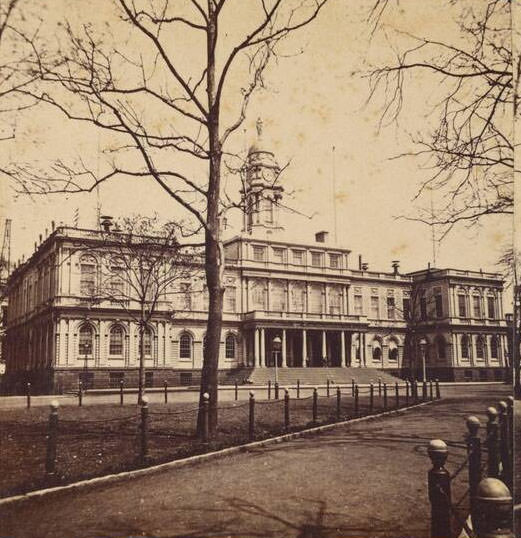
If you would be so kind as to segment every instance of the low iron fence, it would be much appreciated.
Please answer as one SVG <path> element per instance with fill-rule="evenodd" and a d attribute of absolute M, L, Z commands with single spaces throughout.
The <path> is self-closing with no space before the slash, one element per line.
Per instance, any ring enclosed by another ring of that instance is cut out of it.
<path fill-rule="evenodd" d="M 80 383 L 77 394 L 78 411 L 70 406 L 60 409 L 57 402 L 52 403 L 49 416 L 43 408 L 31 407 L 30 385 L 27 391 L 27 408 L 32 410 L 25 420 L 19 420 L 11 437 L 14 442 L 19 437 L 18 447 L 23 452 L 28 445 L 34 447 L 26 463 L 22 453 L 18 459 L 24 467 L 31 468 L 31 479 L 24 482 L 23 490 L 138 467 L 202 453 L 219 448 L 267 438 L 316 426 L 333 423 L 408 407 L 441 397 L 439 383 L 435 382 L 425 383 L 411 382 L 388 384 L 380 381 L 361 387 L 353 381 L 350 385 L 339 387 L 328 383 L 320 395 L 318 390 L 301 387 L 299 383 L 290 390 L 275 383 L 265 388 L 249 392 L 247 400 L 239 400 L 239 387 L 235 386 L 235 400 L 219 402 L 218 411 L 218 427 L 215 435 L 211 436 L 208 422 L 209 402 L 206 398 L 202 404 L 169 402 L 168 384 L 164 385 L 163 403 L 149 403 L 145 397 L 141 405 L 136 408 L 122 383 L 119 392 L 119 405 L 89 407 L 84 405 L 84 390 Z M 202 421 L 201 433 L 196 436 L 198 415 L 201 410 Z M 15 484 L 10 484 L 9 493 L 16 489 Z M 31 421 L 31 415 L 38 416 L 38 421 Z"/>
<path fill-rule="evenodd" d="M 429 442 L 428 453 L 433 466 L 428 473 L 428 488 L 431 507 L 431 538 L 450 538 L 458 535 L 459 529 L 463 530 L 469 538 L 514 538 L 512 502 L 514 444 L 513 439 L 513 399 L 510 395 L 505 401 L 500 401 L 496 407 L 490 407 L 486 410 L 487 422 L 484 437 L 480 420 L 475 416 L 467 416 L 466 457 L 452 474 L 444 467 L 449 453 L 447 445 L 443 440 L 436 439 Z M 452 498 L 452 483 L 463 472 L 468 473 L 468 486 L 463 495 L 455 502 Z M 462 518 L 459 509 L 467 498 L 470 516 L 467 520 Z"/>

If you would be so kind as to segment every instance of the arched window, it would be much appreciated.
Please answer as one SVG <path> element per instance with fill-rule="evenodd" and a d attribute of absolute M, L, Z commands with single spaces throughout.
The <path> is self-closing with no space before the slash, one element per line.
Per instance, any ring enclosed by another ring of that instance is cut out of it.
<path fill-rule="evenodd" d="M 397 342 L 394 340 L 390 340 L 389 343 L 389 360 L 392 361 L 397 361 L 399 357 L 399 352 Z"/>
<path fill-rule="evenodd" d="M 144 331 L 143 334 L 143 340 L 144 356 L 151 356 L 152 354 L 152 333 L 151 329 L 147 327 Z"/>
<path fill-rule="evenodd" d="M 499 341 L 497 335 L 493 335 L 491 338 L 491 349 L 490 353 L 491 355 L 491 359 L 498 359 L 499 357 Z"/>
<path fill-rule="evenodd" d="M 87 356 L 92 355 L 93 349 L 93 332 L 92 328 L 89 324 L 85 324 L 80 327 L 79 333 L 79 354 L 83 356 Z"/>
<path fill-rule="evenodd" d="M 96 259 L 92 256 L 83 256 L 80 261 L 80 291 L 81 295 L 88 296 L 94 295 L 96 287 L 96 283 L 97 265 Z"/>
<path fill-rule="evenodd" d="M 374 339 L 372 342 L 372 357 L 374 361 L 380 361 L 382 357 L 382 351 L 380 342 L 378 340 Z"/>
<path fill-rule="evenodd" d="M 436 344 L 437 354 L 439 359 L 445 359 L 446 357 L 446 343 L 444 337 L 440 334 L 436 339 Z"/>
<path fill-rule="evenodd" d="M 230 334 L 226 337 L 225 344 L 225 358 L 228 359 L 233 359 L 235 358 L 236 350 L 236 340 L 234 335 Z"/>
<path fill-rule="evenodd" d="M 485 345 L 484 338 L 482 335 L 478 335 L 476 341 L 476 359 L 484 359 L 485 357 Z"/>
<path fill-rule="evenodd" d="M 189 333 L 184 333 L 180 336 L 179 345 L 179 357 L 182 359 L 192 359 L 192 338 Z"/>
<path fill-rule="evenodd" d="M 109 355 L 114 356 L 123 356 L 124 336 L 124 331 L 122 325 L 115 325 L 110 329 L 109 342 Z"/>
<path fill-rule="evenodd" d="M 464 360 L 469 358 L 469 340 L 468 336 L 464 334 L 461 338 L 461 356 Z"/>

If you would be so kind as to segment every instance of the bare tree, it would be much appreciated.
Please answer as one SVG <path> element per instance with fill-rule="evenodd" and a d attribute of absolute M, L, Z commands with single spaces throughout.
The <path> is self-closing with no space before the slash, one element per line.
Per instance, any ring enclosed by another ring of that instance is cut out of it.
<path fill-rule="evenodd" d="M 101 232 L 102 243 L 94 243 L 92 249 L 101 254 L 103 259 L 97 284 L 89 290 L 82 290 L 88 292 L 90 301 L 97 304 L 107 301 L 121 308 L 137 325 L 139 329 L 138 339 L 139 361 L 138 403 L 141 402 L 145 387 L 145 334 L 151 335 L 150 323 L 159 310 L 174 312 L 170 306 L 177 291 L 176 285 L 179 281 L 193 276 L 194 260 L 193 254 L 184 252 L 178 241 L 179 233 L 178 226 L 171 223 L 160 226 L 156 217 L 135 216 L 123 219 L 113 227 Z"/>
<path fill-rule="evenodd" d="M 415 198 L 418 205 L 417 214 L 410 218 L 432 225 L 439 225 L 443 231 L 442 237 L 457 223 L 473 224 L 490 215 L 513 214 L 513 182 L 514 148 L 512 137 L 512 118 L 515 113 L 514 68 L 512 46 L 511 2 L 507 0 L 485 0 L 481 2 L 458 2 L 447 0 L 449 4 L 460 8 L 459 33 L 451 43 L 397 31 L 394 45 L 398 48 L 395 62 L 390 65 L 378 66 L 369 73 L 370 99 L 381 103 L 381 126 L 396 121 L 407 104 L 407 85 L 413 85 L 419 74 L 427 84 L 437 85 L 443 95 L 430 112 L 435 118 L 435 126 L 431 132 L 426 126 L 420 134 L 413 137 L 414 150 L 401 155 L 418 157 L 430 173 L 422 182 Z M 395 8 L 395 1 L 376 0 L 369 16 L 374 31 L 385 26 L 385 16 Z M 431 191 L 435 191 L 440 204 L 434 213 L 427 204 Z"/>
<path fill-rule="evenodd" d="M 112 28 L 101 32 L 86 24 L 80 27 L 67 22 L 59 53 L 54 63 L 42 61 L 39 55 L 36 64 L 42 83 L 41 90 L 27 94 L 59 109 L 71 120 L 88 123 L 111 135 L 109 169 L 100 175 L 81 163 L 56 162 L 46 173 L 20 168 L 11 171 L 11 175 L 34 191 L 71 192 L 88 191 L 113 177 L 151 178 L 192 218 L 192 231 L 204 233 L 206 278 L 209 295 L 209 308 L 201 385 L 201 402 L 204 393 L 210 394 L 210 431 L 215 432 L 217 424 L 217 390 L 219 345 L 222 323 L 224 255 L 219 222 L 227 210 L 242 205 L 231 192 L 239 193 L 239 188 L 224 192 L 222 162 L 231 161 L 229 170 L 236 166 L 240 155 L 230 149 L 232 136 L 243 123 L 251 97 L 263 84 L 265 71 L 286 37 L 315 20 L 328 0 L 256 0 L 247 4 L 230 0 L 187 0 L 183 2 L 164 0 L 114 0 L 129 37 L 125 43 L 112 42 Z M 242 10 L 245 14 L 238 31 L 230 22 L 232 10 Z M 34 41 L 34 51 L 38 52 L 39 44 Z"/>

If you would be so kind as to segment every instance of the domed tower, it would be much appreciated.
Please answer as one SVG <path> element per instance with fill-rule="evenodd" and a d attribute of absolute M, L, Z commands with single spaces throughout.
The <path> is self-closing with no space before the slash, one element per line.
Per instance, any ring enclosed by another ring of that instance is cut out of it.
<path fill-rule="evenodd" d="M 243 169 L 243 185 L 242 198 L 244 210 L 244 219 L 243 230 L 251 234 L 261 232 L 272 233 L 283 228 L 279 225 L 279 203 L 282 197 L 283 187 L 277 184 L 281 170 L 272 152 L 264 148 L 262 133 L 263 129 L 262 119 L 258 118 L 256 126 L 257 130 L 257 137 L 255 142 L 249 149 L 246 163 Z"/>

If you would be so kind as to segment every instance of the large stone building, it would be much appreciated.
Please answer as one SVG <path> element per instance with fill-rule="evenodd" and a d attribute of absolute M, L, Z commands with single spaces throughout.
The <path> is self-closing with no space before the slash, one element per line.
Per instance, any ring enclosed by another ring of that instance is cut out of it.
<path fill-rule="evenodd" d="M 280 368 L 381 369 L 395 375 L 469 380 L 502 379 L 507 356 L 506 327 L 502 303 L 503 282 L 498 274 L 452 269 L 429 269 L 402 275 L 396 261 L 390 271 L 373 271 L 359 258 L 353 263 L 350 250 L 329 243 L 326 232 L 318 232 L 312 242 L 303 238 L 312 234 L 302 233 L 302 242 L 286 241 L 278 220 L 278 202 L 283 192 L 276 179 L 280 171 L 274 156 L 258 142 L 250 148 L 242 196 L 246 207 L 242 233 L 224 242 L 226 259 L 224 316 L 219 366 L 223 377 L 232 372 L 242 372 L 245 379 L 252 370 L 273 367 L 276 356 Z M 13 388 L 29 380 L 41 390 L 68 390 L 82 380 L 86 386 L 117 386 L 122 378 L 129 386 L 137 383 L 138 354 L 138 327 L 124 311 L 109 300 L 93 304 L 88 298 L 88 291 L 99 284 L 99 274 L 105 255 L 100 231 L 58 227 L 45 239 L 27 261 L 15 269 L 9 280 L 9 305 L 5 348 L 8 385 Z M 144 337 L 148 385 L 161 385 L 165 379 L 176 384 L 196 382 L 201 368 L 207 312 L 207 294 L 202 271 L 194 267 L 192 276 L 175 284 L 177 293 L 163 297 Z M 276 336 L 283 342 L 280 353 L 273 350 Z"/>

